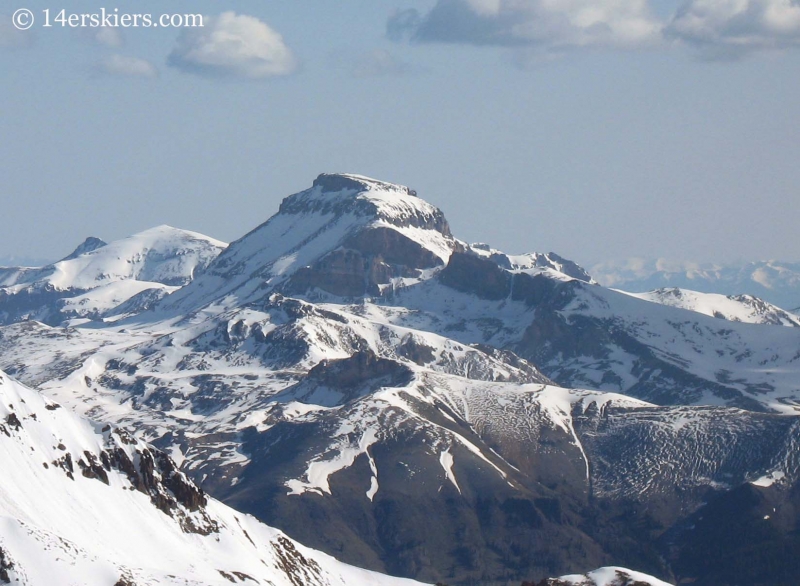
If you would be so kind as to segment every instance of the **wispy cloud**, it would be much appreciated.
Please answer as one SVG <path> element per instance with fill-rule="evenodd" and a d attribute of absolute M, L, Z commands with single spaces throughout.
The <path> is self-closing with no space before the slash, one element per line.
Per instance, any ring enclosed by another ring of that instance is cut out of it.
<path fill-rule="evenodd" d="M 99 62 L 96 71 L 100 74 L 114 76 L 154 78 L 158 76 L 158 70 L 152 63 L 144 59 L 116 54 L 112 54 Z"/>
<path fill-rule="evenodd" d="M 94 41 L 102 45 L 113 48 L 118 48 L 124 46 L 124 39 L 119 29 L 111 27 L 100 27 L 96 29 L 83 29 L 91 32 L 89 34 Z"/>
<path fill-rule="evenodd" d="M 298 62 L 291 50 L 286 46 L 281 35 L 255 16 L 238 15 L 233 12 L 225 12 L 216 17 L 205 17 L 203 28 L 185 28 L 178 37 L 176 46 L 168 58 L 169 65 L 188 72 L 208 76 L 256 79 L 289 74 L 297 68 Z"/>
<path fill-rule="evenodd" d="M 534 46 L 557 50 L 576 47 L 639 47 L 658 43 L 661 38 L 661 23 L 652 15 L 647 0 L 439 0 L 429 12 L 423 15 L 412 9 L 396 12 L 387 22 L 387 35 L 394 40 L 406 38 L 419 42 L 439 42 L 502 46 Z"/>
<path fill-rule="evenodd" d="M 800 2 L 796 0 L 687 0 L 671 17 L 657 16 L 649 0 L 438 0 L 427 14 L 413 9 L 396 11 L 387 21 L 387 37 L 396 41 L 455 43 L 478 45 L 519 47 L 557 53 L 572 49 L 606 47 L 621 49 L 652 47 L 690 46 L 703 58 L 737 58 L 758 50 L 800 47 Z"/>
<path fill-rule="evenodd" d="M 690 0 L 679 9 L 664 31 L 667 36 L 687 42 L 700 50 L 703 57 L 714 59 L 726 59 L 737 58 L 758 50 L 782 49 L 800 46 L 800 4 L 791 0 Z"/>

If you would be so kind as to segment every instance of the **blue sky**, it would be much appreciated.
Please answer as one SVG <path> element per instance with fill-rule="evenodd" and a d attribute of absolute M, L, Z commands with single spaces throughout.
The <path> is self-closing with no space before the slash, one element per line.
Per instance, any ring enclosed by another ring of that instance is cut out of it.
<path fill-rule="evenodd" d="M 58 258 L 90 234 L 112 240 L 164 222 L 231 241 L 272 215 L 283 197 L 307 187 L 319 172 L 355 172 L 409 185 L 444 210 L 457 236 L 513 252 L 552 250 L 586 265 L 608 259 L 636 256 L 713 261 L 766 259 L 800 260 L 795 226 L 800 213 L 800 6 L 789 0 L 691 0 L 687 3 L 637 0 L 534 0 L 148 1 L 106 2 L 18 0 L 0 10 L 0 174 L 2 178 L 0 256 Z M 199 12 L 213 17 L 205 30 L 128 29 L 123 32 L 32 27 L 28 34 L 16 33 L 8 20 L 19 3 L 40 19 L 43 8 L 79 13 L 118 8 L 122 12 Z"/>

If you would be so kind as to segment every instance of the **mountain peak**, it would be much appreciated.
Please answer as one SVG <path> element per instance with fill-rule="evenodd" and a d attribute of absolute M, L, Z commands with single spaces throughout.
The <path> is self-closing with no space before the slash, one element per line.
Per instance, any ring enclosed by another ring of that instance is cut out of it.
<path fill-rule="evenodd" d="M 227 245 L 222 242 L 198 233 L 162 225 L 107 244 L 98 238 L 90 237 L 68 256 L 57 262 L 43 267 L 10 269 L 0 272 L 0 300 L 4 301 L 0 314 L 0 323 L 9 323 L 22 319 L 32 319 L 53 325 L 61 324 L 70 319 L 98 319 L 105 313 L 119 315 L 114 309 L 121 307 L 141 309 L 188 282 L 205 269 Z"/>
<path fill-rule="evenodd" d="M 324 193 L 339 192 L 350 190 L 357 191 L 363 191 L 371 189 L 379 189 L 387 191 L 395 191 L 407 195 L 416 196 L 416 192 L 405 186 L 394 184 L 371 178 L 362 175 L 341 173 L 322 173 L 313 182 L 312 187 L 319 187 Z"/>
<path fill-rule="evenodd" d="M 368 221 L 374 220 L 400 228 L 410 227 L 436 231 L 448 239 L 452 236 L 445 216 L 437 207 L 418 197 L 416 191 L 404 186 L 390 183 L 355 174 L 321 174 L 314 181 L 311 188 L 285 198 L 279 207 L 279 215 L 318 214 L 352 215 L 356 218 L 364 218 Z"/>
<path fill-rule="evenodd" d="M 240 302 L 262 297 L 275 290 L 296 294 L 315 289 L 333 295 L 347 297 L 378 294 L 398 279 L 419 279 L 426 270 L 444 266 L 454 251 L 464 249 L 464 245 L 453 237 L 443 213 L 435 206 L 418 197 L 415 191 L 406 187 L 352 174 L 320 174 L 310 188 L 285 198 L 274 216 L 229 246 L 209 267 L 202 279 L 177 294 L 166 306 L 196 309 L 209 302 L 227 297 Z"/>
<path fill-rule="evenodd" d="M 408 187 L 354 174 L 322 173 L 314 180 L 310 188 L 286 197 L 281 203 L 277 214 L 232 244 L 211 264 L 203 277 L 165 301 L 161 307 L 170 310 L 192 311 L 212 302 L 248 303 L 266 297 L 275 291 L 294 296 L 313 292 L 342 297 L 379 296 L 428 278 L 447 265 L 453 254 L 470 252 L 487 258 L 504 269 L 515 271 L 551 269 L 574 279 L 592 283 L 591 277 L 579 266 L 552 253 L 510 256 L 485 245 L 468 246 L 454 237 L 442 211 Z"/>
<path fill-rule="evenodd" d="M 90 236 L 83 241 L 77 248 L 62 260 L 63 261 L 71 260 L 85 254 L 106 246 L 106 242 L 96 237 Z"/>

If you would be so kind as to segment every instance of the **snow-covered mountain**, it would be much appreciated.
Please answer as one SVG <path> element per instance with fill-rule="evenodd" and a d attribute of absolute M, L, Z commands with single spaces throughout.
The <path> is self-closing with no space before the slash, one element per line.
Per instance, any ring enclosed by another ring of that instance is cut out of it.
<path fill-rule="evenodd" d="M 765 261 L 723 264 L 667 261 L 663 259 L 651 260 L 634 258 L 623 261 L 615 261 L 600 263 L 591 268 L 591 273 L 602 285 L 634 292 L 643 292 L 659 289 L 681 288 L 700 292 L 727 295 L 752 295 L 783 308 L 792 309 L 800 307 L 800 262 Z"/>
<path fill-rule="evenodd" d="M 443 213 L 407 188 L 355 175 L 320 175 L 310 189 L 286 198 L 275 216 L 227 248 L 192 287 L 186 287 L 164 305 L 186 313 L 214 301 L 241 304 L 263 296 L 266 291 L 277 290 L 296 291 L 316 287 L 335 295 L 356 296 L 377 294 L 398 280 L 419 280 L 426 271 L 445 265 L 452 251 L 463 246 L 452 237 Z"/>
<path fill-rule="evenodd" d="M 140 311 L 192 280 L 201 271 L 225 248 L 226 244 L 203 235 L 163 225 L 109 244 L 93 237 L 87 239 L 76 250 L 59 262 L 42 267 L 0 267 L 0 323 L 11 323 L 26 319 L 30 319 L 57 325 L 69 319 L 78 318 L 95 319 Z"/>
<path fill-rule="evenodd" d="M 800 316 L 796 315 L 750 295 L 723 295 L 711 293 L 704 293 L 676 288 L 660 289 L 643 293 L 630 293 L 630 295 L 640 299 L 693 311 L 714 317 L 739 322 L 781 325 L 796 327 L 800 326 Z"/>
<path fill-rule="evenodd" d="M 793 317 L 752 299 L 709 298 L 681 292 L 681 303 L 669 303 L 669 294 L 651 301 L 599 286 L 581 267 L 554 254 L 509 255 L 483 244 L 468 245 L 452 236 L 443 213 L 407 188 L 355 175 L 321 175 L 307 191 L 286 198 L 275 216 L 225 249 L 188 283 L 144 310 L 134 309 L 114 320 L 62 327 L 22 320 L 0 328 L 0 367 L 75 411 L 104 423 L 120 423 L 166 451 L 210 494 L 281 529 L 302 542 L 360 566 L 431 582 L 501 584 L 613 565 L 636 568 L 661 578 L 719 580 L 728 566 L 711 546 L 719 536 L 695 515 L 723 520 L 716 512 L 743 498 L 749 504 L 736 535 L 755 534 L 762 549 L 795 551 L 791 530 L 797 479 L 800 329 L 769 324 Z M 745 543 L 733 540 L 725 551 L 763 572 Z M 762 532 L 766 504 L 774 508 L 769 536 Z M 703 547 L 711 552 L 704 561 L 691 556 Z"/>
<path fill-rule="evenodd" d="M 415 582 L 383 576 L 341 564 L 327 555 L 302 546 L 281 533 L 206 496 L 175 465 L 167 455 L 139 441 L 122 429 L 92 424 L 0 373 L 0 583 L 28 586 L 80 584 L 86 586 L 149 584 L 200 585 L 247 583 L 293 586 L 306 585 L 332 586 L 337 585 L 412 586 Z"/>
<path fill-rule="evenodd" d="M 800 334 L 797 328 L 722 320 L 682 308 L 645 301 L 620 292 L 577 282 L 559 283 L 541 281 L 540 297 L 535 318 L 521 339 L 511 348 L 519 355 L 533 362 L 547 375 L 560 384 L 620 392 L 659 404 L 727 404 L 755 410 L 765 409 L 793 413 L 800 399 L 797 386 Z"/>

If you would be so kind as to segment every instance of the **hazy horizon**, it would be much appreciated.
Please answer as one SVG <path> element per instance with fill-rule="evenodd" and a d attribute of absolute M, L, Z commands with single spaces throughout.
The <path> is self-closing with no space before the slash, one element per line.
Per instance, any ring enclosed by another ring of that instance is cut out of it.
<path fill-rule="evenodd" d="M 502 0 L 400 0 L 387 4 L 347 2 L 312 6 L 291 1 L 220 3 L 207 0 L 169 3 L 144 0 L 121 11 L 203 13 L 210 17 L 204 29 L 71 29 L 34 27 L 22 34 L 10 24 L 11 6 L 0 18 L 0 113 L 3 229 L 0 233 L 0 257 L 58 259 L 91 234 L 110 241 L 165 223 L 231 241 L 276 213 L 280 199 L 308 187 L 320 172 L 354 172 L 410 186 L 445 213 L 459 239 L 485 242 L 512 253 L 552 250 L 583 265 L 635 257 L 727 263 L 738 260 L 800 260 L 795 236 L 800 178 L 800 81 L 794 73 L 800 64 L 800 8 L 776 12 L 778 0 L 760 0 L 741 13 L 707 14 L 697 2 L 580 2 L 558 7 L 535 0 L 513 3 Z M 72 0 L 65 9 L 75 12 L 96 10 L 89 1 Z M 47 3 L 37 0 L 26 3 L 40 22 Z"/>

